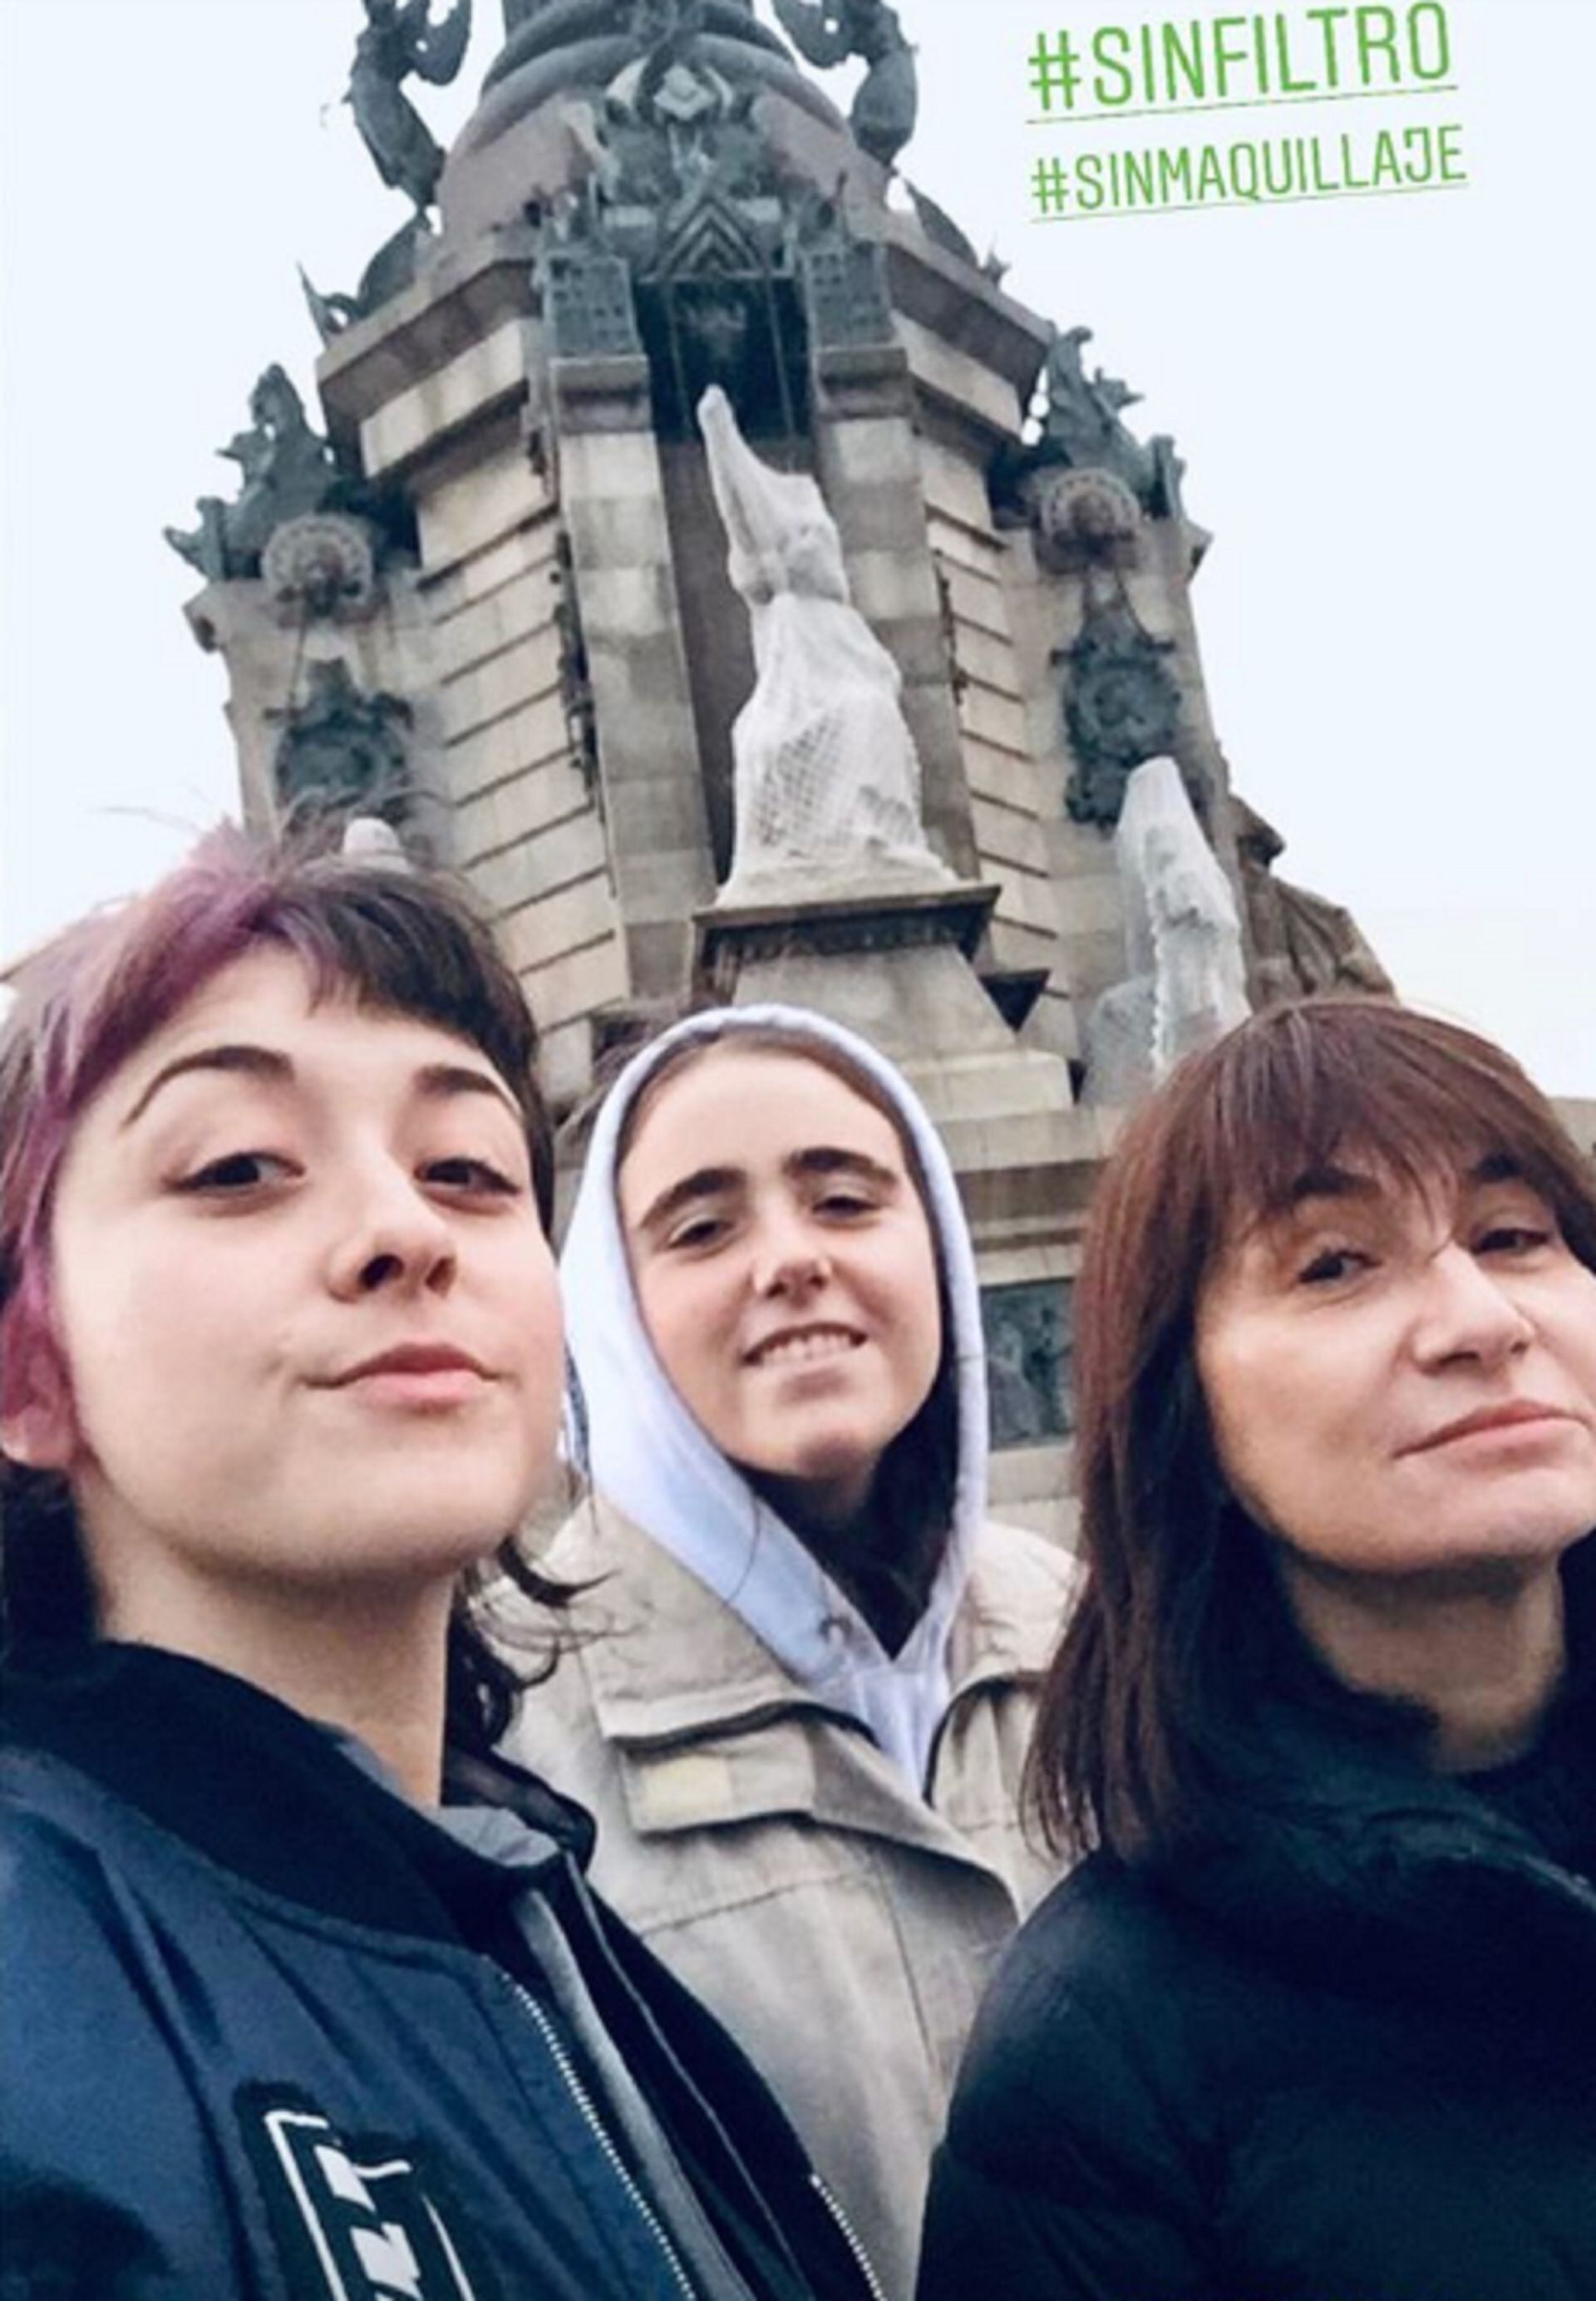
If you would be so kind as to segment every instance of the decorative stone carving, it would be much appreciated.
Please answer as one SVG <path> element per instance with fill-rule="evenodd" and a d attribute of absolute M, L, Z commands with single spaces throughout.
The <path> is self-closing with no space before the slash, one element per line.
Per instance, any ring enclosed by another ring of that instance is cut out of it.
<path fill-rule="evenodd" d="M 1139 558 L 1143 518 L 1134 496 L 1124 482 L 1105 471 L 1054 469 L 1040 473 L 1033 483 L 1034 523 L 1038 560 L 1053 573 L 1080 573 L 1090 567 L 1122 569 L 1134 565 Z"/>
<path fill-rule="evenodd" d="M 222 580 L 257 573 L 262 552 L 272 531 L 284 520 L 323 508 L 344 484 L 330 446 L 310 429 L 297 390 L 283 369 L 274 364 L 260 376 L 250 397 L 251 430 L 239 433 L 219 453 L 238 464 L 245 477 L 238 498 L 231 506 L 213 496 L 199 500 L 200 526 L 188 533 L 171 527 L 163 531 L 167 542 L 209 580 Z"/>
<path fill-rule="evenodd" d="M 412 284 L 437 246 L 437 238 L 425 213 L 419 213 L 406 221 L 380 248 L 363 271 L 358 287 L 353 297 L 340 293 L 320 294 L 300 266 L 299 277 L 311 317 L 324 347 L 350 324 L 371 314 Z"/>
<path fill-rule="evenodd" d="M 1109 473 L 1124 483 L 1141 507 L 1154 517 L 1181 515 L 1180 482 L 1183 468 L 1169 438 L 1161 435 L 1144 445 L 1123 422 L 1123 411 L 1141 398 L 1123 381 L 1108 376 L 1100 367 L 1088 377 L 1082 358 L 1082 347 L 1092 339 L 1090 328 L 1077 326 L 1054 335 L 1040 381 L 1045 398 L 1039 435 L 1028 447 L 1001 453 L 993 466 L 990 481 L 995 506 L 1009 517 L 1031 515 L 1036 500 L 1035 476 L 1057 467 Z"/>
<path fill-rule="evenodd" d="M 631 269 L 624 258 L 589 242 L 570 241 L 547 250 L 539 264 L 539 278 L 552 352 L 557 357 L 636 356 L 642 349 L 634 309 Z"/>
<path fill-rule="evenodd" d="M 890 168 L 914 134 L 918 105 L 917 78 L 913 53 L 895 10 L 883 0 L 773 0 L 775 17 L 805 59 L 818 69 L 829 69 L 856 56 L 868 67 L 852 104 L 848 121 L 856 143 L 884 167 Z"/>
<path fill-rule="evenodd" d="M 589 794 L 603 799 L 599 778 L 596 705 L 581 620 L 580 598 L 570 538 L 563 529 L 557 537 L 553 580 L 558 588 L 554 619 L 559 643 L 559 674 L 561 697 L 570 745 Z"/>
<path fill-rule="evenodd" d="M 1110 827 L 1118 822 L 1126 783 L 1132 770 L 1145 760 L 1174 748 L 1180 715 L 1180 691 L 1167 664 L 1174 643 L 1150 636 L 1123 597 L 1089 600 L 1079 638 L 1062 656 L 1066 679 L 1065 717 L 1075 764 L 1065 791 L 1065 807 L 1073 820 Z"/>
<path fill-rule="evenodd" d="M 1070 1369 L 1073 1354 L 1073 1288 L 1066 1280 L 1044 1280 L 982 1288 L 982 1309 L 986 1346 L 991 1444 L 997 1450 L 1057 1442 L 1068 1436 L 1073 1427 Z"/>
<path fill-rule="evenodd" d="M 884 250 L 878 242 L 856 240 L 835 217 L 799 250 L 798 270 L 809 324 L 811 344 L 815 350 L 892 344 L 897 339 L 886 275 Z"/>
<path fill-rule="evenodd" d="M 358 38 L 346 100 L 354 111 L 356 127 L 385 185 L 404 191 L 421 213 L 434 202 L 444 154 L 401 88 L 412 74 L 433 85 L 444 85 L 455 79 L 464 59 L 470 35 L 471 0 L 456 0 L 448 15 L 435 25 L 429 21 L 430 0 L 364 0 L 367 22 Z"/>
<path fill-rule="evenodd" d="M 983 267 L 974 247 L 955 220 L 938 203 L 918 187 L 904 179 L 904 185 L 919 223 L 929 239 L 935 245 L 973 268 L 985 269 L 987 277 L 995 277 L 990 268 Z M 995 276 L 999 279 L 1005 267 L 999 264 Z"/>
<path fill-rule="evenodd" d="M 410 798 L 405 733 L 414 720 L 410 705 L 402 699 L 384 692 L 366 695 L 357 688 L 346 661 L 335 658 L 311 662 L 305 699 L 280 715 L 285 723 L 273 759 L 277 799 L 289 816 L 309 811 L 368 816 L 397 824 L 407 814 Z"/>
<path fill-rule="evenodd" d="M 767 144 L 751 118 L 756 88 L 734 86 L 708 58 L 699 37 L 699 9 L 689 0 L 670 0 L 640 14 L 633 31 L 652 40 L 610 80 L 600 103 L 572 101 L 564 107 L 565 122 L 588 163 L 586 175 L 544 214 L 539 276 L 557 356 L 647 356 L 650 364 L 656 430 L 662 438 L 690 437 L 695 401 L 712 382 L 731 388 L 744 406 L 768 401 L 782 430 L 793 431 L 802 418 L 801 331 L 776 285 L 786 269 L 786 214 Z"/>
<path fill-rule="evenodd" d="M 1395 985 L 1349 913 L 1342 907 L 1274 876 L 1272 866 L 1285 845 L 1278 832 L 1233 792 L 1230 803 L 1252 949 L 1255 980 L 1265 1003 L 1324 991 L 1354 991 L 1379 996 L 1395 996 Z"/>
<path fill-rule="evenodd" d="M 1090 328 L 1078 325 L 1055 336 L 1042 374 L 1047 400 L 1036 458 L 1040 465 L 1061 459 L 1073 468 L 1098 468 L 1116 473 L 1147 508 L 1157 513 L 1174 512 L 1179 499 L 1169 491 L 1180 474 L 1171 441 L 1162 438 L 1147 446 L 1136 439 L 1122 420 L 1124 409 L 1138 403 L 1141 396 L 1099 367 L 1089 379 L 1082 364 L 1082 348 L 1093 336 Z"/>
<path fill-rule="evenodd" d="M 262 553 L 260 573 L 278 608 L 288 620 L 310 623 L 354 621 L 369 612 L 374 602 L 376 577 L 375 555 L 367 526 L 353 517 L 331 513 L 311 513 L 281 523 L 273 530 Z"/>

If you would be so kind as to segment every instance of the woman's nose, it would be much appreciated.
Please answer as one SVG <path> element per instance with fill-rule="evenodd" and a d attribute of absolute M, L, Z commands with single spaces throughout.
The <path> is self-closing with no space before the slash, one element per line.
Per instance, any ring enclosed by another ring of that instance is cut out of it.
<path fill-rule="evenodd" d="M 751 1275 L 754 1290 L 760 1294 L 811 1288 L 824 1284 L 831 1275 L 831 1262 L 825 1242 L 798 1212 L 768 1215 L 760 1221 L 755 1238 Z"/>
<path fill-rule="evenodd" d="M 457 1271 L 457 1249 L 455 1233 L 445 1214 L 406 1171 L 393 1166 L 365 1173 L 351 1187 L 347 1209 L 330 1258 L 330 1285 L 338 1298 L 350 1301 L 385 1289 L 419 1293 L 447 1292 Z"/>
<path fill-rule="evenodd" d="M 1534 1326 L 1510 1288 L 1462 1244 L 1454 1240 L 1441 1248 L 1428 1266 L 1419 1332 L 1421 1355 L 1433 1363 L 1463 1357 L 1489 1364 L 1500 1363 L 1525 1348 L 1533 1337 Z"/>

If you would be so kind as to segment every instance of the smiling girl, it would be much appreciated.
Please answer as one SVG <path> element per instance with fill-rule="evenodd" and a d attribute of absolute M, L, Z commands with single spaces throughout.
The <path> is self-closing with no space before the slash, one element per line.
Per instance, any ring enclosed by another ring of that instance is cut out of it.
<path fill-rule="evenodd" d="M 1035 1764 L 1042 1812 L 1060 1844 L 1095 1849 L 1021 1933 L 976 2027 L 932 2190 L 921 2296 L 958 2301 L 984 2286 L 1013 2301 L 1224 2301 L 1246 2293 L 1281 2301 L 1583 2301 L 1596 2287 L 1596 1175 L 1509 1058 L 1469 1033 L 1389 1004 L 1332 1000 L 1265 1013 L 1182 1068 L 1132 1123 L 1099 1189 L 1078 1298 L 1079 1441 L 1088 1582 L 1044 1694 Z"/>
<path fill-rule="evenodd" d="M 133 906 L 83 923 L 24 972 L 0 1042 L 0 1300 L 6 1697 L 0 1920 L 6 1953 L 0 2171 L 8 2295 L 468 2301 L 534 2293 L 561 2301 L 860 2301 L 871 2286 L 788 2127 L 733 2046 L 586 1891 L 586 1817 L 489 1753 L 513 1711 L 517 1678 L 474 1620 L 473 1581 L 491 1562 L 545 1596 L 512 1541 L 554 1454 L 563 1346 L 547 1222 L 553 1171 L 527 1008 L 484 927 L 445 889 L 387 867 L 263 854 L 222 837 Z"/>
<path fill-rule="evenodd" d="M 945 1151 L 902 1075 L 853 1033 L 799 1010 L 754 1007 L 692 1017 L 633 1058 L 598 1115 L 561 1266 L 595 1503 L 579 1509 L 550 1552 L 551 1569 L 592 1587 L 575 1610 L 575 1649 L 524 1706 L 510 1747 L 528 1763 L 553 1763 L 599 1820 L 595 1875 L 612 1901 L 749 2049 L 865 2236 L 893 2296 L 910 2292 L 927 2166 L 964 2037 L 996 1953 L 1049 1873 L 1020 1834 L 1017 1793 L 1040 1675 L 1054 1640 L 1066 1588 L 1066 1560 L 1036 1536 L 984 1523 L 987 1410 L 978 1295 L 967 1230 Z"/>

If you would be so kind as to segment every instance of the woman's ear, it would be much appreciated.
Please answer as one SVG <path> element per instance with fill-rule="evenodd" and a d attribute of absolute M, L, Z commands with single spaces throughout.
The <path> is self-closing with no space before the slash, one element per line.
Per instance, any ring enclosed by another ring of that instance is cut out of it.
<path fill-rule="evenodd" d="M 17 1465 L 38 1470 L 65 1471 L 78 1452 L 78 1434 L 67 1381 L 53 1350 L 36 1348 L 29 1355 L 16 1389 L 21 1393 L 18 1403 L 0 1418 L 0 1452 Z"/>

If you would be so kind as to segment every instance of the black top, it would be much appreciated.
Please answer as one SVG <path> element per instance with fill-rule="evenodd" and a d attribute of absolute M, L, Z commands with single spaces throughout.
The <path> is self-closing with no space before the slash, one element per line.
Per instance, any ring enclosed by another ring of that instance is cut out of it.
<path fill-rule="evenodd" d="M 1065 1879 L 1021 1931 L 976 2027 L 932 2180 L 920 2301 L 1000 2293 L 1006 2301 L 1593 2301 L 1596 2287 L 1596 1735 L 1583 1701 L 1567 1703 L 1529 1759 L 1471 1780 L 1429 1774 L 1392 1736 L 1360 1735 L 1283 1708 L 1267 1719 L 1269 1761 L 1202 1845 L 1139 1873 L 1099 1854 Z"/>

